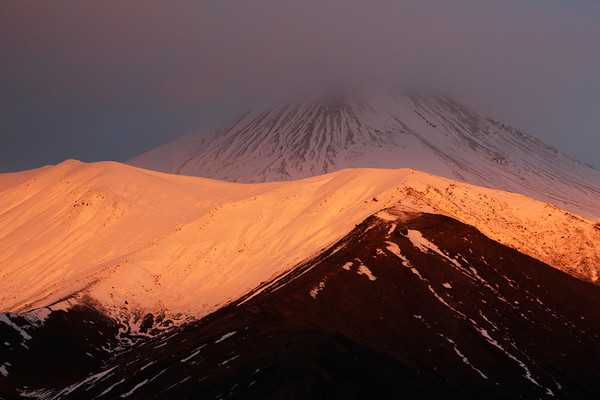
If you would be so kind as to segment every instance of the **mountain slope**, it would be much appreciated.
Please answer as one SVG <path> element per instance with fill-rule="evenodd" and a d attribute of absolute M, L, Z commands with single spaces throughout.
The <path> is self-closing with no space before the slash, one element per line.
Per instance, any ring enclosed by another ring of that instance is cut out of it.
<path fill-rule="evenodd" d="M 260 182 L 299 179 L 347 168 L 410 168 L 481 186 L 519 193 L 600 222 L 600 172 L 567 156 L 531 137 L 442 97 L 422 97 L 404 94 L 357 100 L 344 98 L 327 99 L 311 103 L 285 104 L 251 113 L 211 135 L 190 135 L 130 159 L 127 164 L 165 172 L 239 182 Z"/>
<path fill-rule="evenodd" d="M 102 307 L 106 313 L 126 321 L 133 330 L 139 329 L 145 314 L 150 313 L 174 319 L 201 317 L 238 298 L 262 282 L 317 254 L 325 247 L 341 238 L 363 219 L 383 208 L 398 205 L 408 209 L 447 215 L 474 226 L 493 239 L 585 280 L 597 282 L 600 262 L 600 229 L 597 224 L 520 195 L 481 188 L 410 170 L 346 170 L 298 181 L 247 185 L 156 173 L 116 163 L 85 164 L 70 160 L 57 166 L 22 173 L 0 175 L 0 221 L 0 312 L 20 313 L 53 304 L 67 298 L 87 299 Z"/>
<path fill-rule="evenodd" d="M 45 398 L 97 398 L 162 399 L 195 397 L 240 399 L 247 398 L 442 398 L 514 399 L 519 398 L 596 398 L 600 390 L 598 369 L 600 320 L 597 311 L 600 306 L 600 288 L 581 281 L 489 239 L 474 228 L 444 216 L 403 211 L 393 207 L 368 218 L 338 242 L 320 254 L 206 318 L 141 343 L 107 361 L 104 366 L 90 369 L 85 379 L 78 377 L 68 385 L 47 385 L 40 376 L 30 375 L 28 395 Z"/>

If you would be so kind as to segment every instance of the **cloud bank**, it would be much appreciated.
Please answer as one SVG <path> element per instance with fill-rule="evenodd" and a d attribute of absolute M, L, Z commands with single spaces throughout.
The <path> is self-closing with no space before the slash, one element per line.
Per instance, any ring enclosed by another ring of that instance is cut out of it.
<path fill-rule="evenodd" d="M 600 144 L 600 3 L 589 1 L 554 2 L 550 1 L 383 1 L 332 0 L 277 1 L 246 1 L 160 2 L 138 1 L 92 2 L 3 2 L 0 6 L 0 52 L 3 56 L 0 97 L 0 171 L 26 169 L 72 157 L 90 161 L 104 159 L 122 160 L 199 127 L 216 127 L 242 108 L 255 104 L 271 94 L 341 85 L 375 88 L 395 87 L 446 92 L 475 109 L 513 125 L 600 169 L 600 159 L 596 154 Z"/>

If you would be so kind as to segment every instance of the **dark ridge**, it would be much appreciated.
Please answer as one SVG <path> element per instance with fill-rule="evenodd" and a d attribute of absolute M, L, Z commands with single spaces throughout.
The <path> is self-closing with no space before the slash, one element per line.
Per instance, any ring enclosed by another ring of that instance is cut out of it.
<path fill-rule="evenodd" d="M 376 398 L 444 399 L 595 398 L 600 394 L 600 337 L 600 289 L 489 239 L 474 228 L 440 215 L 400 213 L 395 221 L 384 221 L 372 216 L 320 256 L 262 286 L 253 293 L 195 323 L 140 343 L 91 374 L 110 370 L 102 378 L 83 383 L 64 398 L 99 398 L 160 399 L 209 398 L 319 399 Z M 416 239 L 421 233 L 421 250 L 410 239 Z"/>

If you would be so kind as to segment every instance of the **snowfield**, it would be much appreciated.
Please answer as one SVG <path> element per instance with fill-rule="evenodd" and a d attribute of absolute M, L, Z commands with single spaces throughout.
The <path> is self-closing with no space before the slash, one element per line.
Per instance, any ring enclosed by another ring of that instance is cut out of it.
<path fill-rule="evenodd" d="M 94 304 L 114 316 L 139 316 L 149 312 L 167 315 L 174 318 L 201 317 L 238 298 L 264 281 L 315 255 L 345 235 L 368 216 L 378 212 L 385 219 L 386 208 L 440 213 L 474 226 L 491 238 L 582 279 L 597 283 L 600 264 L 600 228 L 594 222 L 521 195 L 477 187 L 412 170 L 350 169 L 296 181 L 250 184 L 231 183 L 194 177 L 164 174 L 112 162 L 86 163 L 69 160 L 58 165 L 0 176 L 0 312 L 22 313 L 72 298 Z M 361 272 L 373 280 L 366 267 Z"/>
<path fill-rule="evenodd" d="M 513 128 L 467 108 L 448 98 L 437 96 L 421 96 L 403 93 L 313 99 L 295 103 L 291 102 L 257 110 L 213 133 L 202 132 L 188 135 L 128 160 L 128 164 L 158 171 L 244 183 L 294 180 L 351 168 L 410 168 L 470 184 L 522 194 L 596 221 L 600 223 L 600 172 Z"/>

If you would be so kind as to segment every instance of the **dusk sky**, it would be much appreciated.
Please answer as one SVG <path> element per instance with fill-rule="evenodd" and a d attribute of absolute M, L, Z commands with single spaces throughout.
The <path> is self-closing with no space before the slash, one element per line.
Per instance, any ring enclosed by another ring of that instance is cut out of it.
<path fill-rule="evenodd" d="M 345 84 L 377 88 L 388 87 L 443 91 L 472 108 L 526 132 L 600 170 L 600 1 L 457 1 L 359 1 L 355 0 L 251 1 L 4 1 L 0 2 L 0 172 L 24 170 L 73 158 L 88 161 L 110 160 L 121 161 L 194 130 L 216 128 L 247 107 L 275 93 Z"/>

